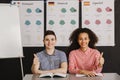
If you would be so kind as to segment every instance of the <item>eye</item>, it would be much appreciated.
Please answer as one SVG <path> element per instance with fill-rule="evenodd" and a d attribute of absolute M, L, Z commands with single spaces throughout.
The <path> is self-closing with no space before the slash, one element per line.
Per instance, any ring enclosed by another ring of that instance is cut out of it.
<path fill-rule="evenodd" d="M 84 40 L 81 38 L 79 38 L 79 40 Z"/>
<path fill-rule="evenodd" d="M 54 41 L 56 39 L 53 38 L 50 40 Z"/>
<path fill-rule="evenodd" d="M 85 40 L 88 40 L 88 38 L 85 38 Z"/>
<path fill-rule="evenodd" d="M 45 39 L 45 41 L 49 41 L 49 39 Z"/>

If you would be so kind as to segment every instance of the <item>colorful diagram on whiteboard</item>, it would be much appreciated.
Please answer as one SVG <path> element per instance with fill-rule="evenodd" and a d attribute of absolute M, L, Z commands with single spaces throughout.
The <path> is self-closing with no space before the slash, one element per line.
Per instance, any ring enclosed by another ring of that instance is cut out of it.
<path fill-rule="evenodd" d="M 82 27 L 86 27 L 91 29 L 92 30 L 98 35 L 99 41 L 97 44 L 99 46 L 114 46 L 115 44 L 114 38 L 115 40 L 114 31 L 115 29 L 114 28 L 115 24 L 114 26 L 114 0 L 108 1 L 110 0 L 83 0 L 82 3 Z"/>
<path fill-rule="evenodd" d="M 79 0 L 61 0 L 63 1 L 59 0 L 47 0 L 47 12 L 46 10 L 47 14 L 47 20 L 46 18 L 47 22 L 46 29 L 49 30 L 49 29 L 54 31 L 55 32 L 58 39 L 57 40 L 57 45 L 55 46 L 68 46 L 69 44 L 69 37 L 73 30 L 79 27 Z"/>
<path fill-rule="evenodd" d="M 13 1 L 13 3 L 17 5 L 18 7 L 19 5 L 20 17 L 21 30 L 22 40 L 22 45 L 25 47 L 39 47 L 43 46 L 43 42 L 44 30 L 44 1 Z"/>

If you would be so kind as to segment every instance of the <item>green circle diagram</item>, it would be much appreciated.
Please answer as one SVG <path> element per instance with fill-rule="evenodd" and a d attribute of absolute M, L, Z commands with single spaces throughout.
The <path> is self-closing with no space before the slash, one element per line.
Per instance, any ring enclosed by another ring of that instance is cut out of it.
<path fill-rule="evenodd" d="M 54 21 L 52 20 L 50 20 L 49 23 L 50 25 L 54 25 Z"/>
<path fill-rule="evenodd" d="M 39 20 L 37 20 L 36 23 L 36 25 L 41 25 L 41 21 Z"/>
<path fill-rule="evenodd" d="M 36 13 L 41 13 L 43 11 L 41 9 L 37 8 L 35 9 Z"/>
<path fill-rule="evenodd" d="M 75 20 L 71 20 L 70 24 L 71 23 L 73 25 L 77 24 L 76 23 L 76 21 Z"/>
<path fill-rule="evenodd" d="M 65 21 L 64 20 L 60 20 L 60 23 L 58 24 L 63 25 L 65 24 Z"/>
<path fill-rule="evenodd" d="M 72 12 L 76 12 L 77 10 L 73 7 L 71 7 L 70 10 Z"/>
<path fill-rule="evenodd" d="M 31 13 L 33 11 L 29 8 L 28 7 L 26 11 L 28 12 L 26 13 Z"/>
<path fill-rule="evenodd" d="M 26 25 L 30 25 L 32 23 L 28 20 L 26 20 L 25 23 Z"/>
<path fill-rule="evenodd" d="M 62 8 L 61 11 L 62 13 L 66 13 L 66 9 L 64 8 Z"/>

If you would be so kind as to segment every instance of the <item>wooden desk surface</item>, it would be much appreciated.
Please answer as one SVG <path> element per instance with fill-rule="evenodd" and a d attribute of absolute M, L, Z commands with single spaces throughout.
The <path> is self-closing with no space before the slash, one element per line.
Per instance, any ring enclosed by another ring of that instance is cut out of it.
<path fill-rule="evenodd" d="M 39 78 L 38 75 L 28 74 L 27 73 L 23 79 L 24 80 L 120 80 L 120 75 L 119 75 L 116 73 L 103 73 L 104 76 L 102 77 L 97 77 L 99 76 L 93 77 L 75 77 L 75 75 L 71 74 L 67 74 L 69 75 L 65 78 Z"/>

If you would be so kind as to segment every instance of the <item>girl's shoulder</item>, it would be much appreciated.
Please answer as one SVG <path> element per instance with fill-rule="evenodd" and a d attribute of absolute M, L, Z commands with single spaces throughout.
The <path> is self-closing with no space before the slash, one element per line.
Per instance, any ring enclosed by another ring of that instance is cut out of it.
<path fill-rule="evenodd" d="M 99 50 L 90 48 L 90 52 L 95 53 L 93 54 L 99 55 L 100 53 L 100 51 Z"/>
<path fill-rule="evenodd" d="M 70 51 L 70 54 L 75 54 L 79 52 L 79 49 L 75 49 L 75 50 Z"/>

